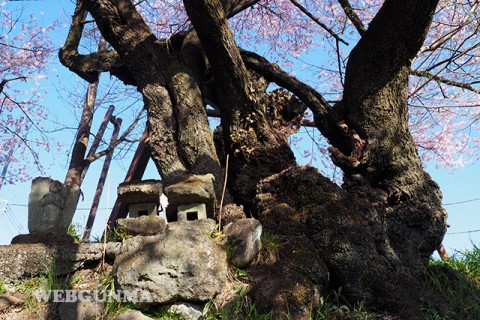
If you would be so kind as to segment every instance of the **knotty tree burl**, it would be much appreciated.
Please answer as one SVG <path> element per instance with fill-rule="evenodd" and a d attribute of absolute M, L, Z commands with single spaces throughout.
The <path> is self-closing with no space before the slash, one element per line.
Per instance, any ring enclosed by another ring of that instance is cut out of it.
<path fill-rule="evenodd" d="M 106 72 L 137 88 L 142 95 L 148 115 L 149 143 L 153 159 L 163 179 L 168 183 L 189 175 L 211 173 L 215 175 L 219 200 L 224 177 L 222 166 L 228 153 L 230 161 L 226 201 L 243 205 L 248 214 L 259 218 L 267 230 L 285 237 L 281 258 L 275 264 L 255 267 L 252 297 L 265 311 L 272 307 L 278 315 L 287 309 L 296 318 L 303 318 L 318 301 L 317 288 L 321 292 L 341 286 L 349 301 L 364 301 L 369 305 L 411 318 L 421 318 L 420 304 L 434 305 L 441 312 L 440 301 L 423 286 L 421 280 L 430 255 L 441 242 L 446 229 L 446 214 L 441 205 L 441 193 L 438 186 L 423 169 L 416 147 L 408 128 L 407 87 L 411 64 L 426 37 L 438 0 L 386 0 L 351 53 L 346 68 L 343 99 L 332 106 L 315 90 L 257 54 L 239 49 L 227 19 L 254 5 L 257 1 L 215 0 L 183 0 L 190 24 L 189 28 L 164 39 L 156 37 L 130 0 L 78 0 L 67 40 L 59 52 L 62 63 L 87 81 L 95 81 L 99 72 Z M 344 173 L 344 183 L 341 189 L 313 168 L 297 166 L 287 138 L 299 124 L 307 107 L 313 113 L 316 126 L 329 141 L 332 160 Z M 88 12 L 112 49 L 88 54 L 79 54 L 78 48 Z M 205 107 L 207 101 L 217 107 L 221 118 L 221 129 L 214 136 L 209 127 Z M 274 83 L 285 89 L 267 93 L 268 83 Z M 288 288 L 291 279 L 298 289 Z"/>

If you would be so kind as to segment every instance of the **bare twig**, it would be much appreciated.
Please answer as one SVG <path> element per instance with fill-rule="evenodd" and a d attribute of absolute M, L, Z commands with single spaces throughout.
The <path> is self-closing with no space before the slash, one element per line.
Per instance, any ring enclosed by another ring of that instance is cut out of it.
<path fill-rule="evenodd" d="M 218 230 L 221 231 L 221 223 L 222 215 L 223 203 L 226 190 L 228 176 L 229 158 L 229 154 L 227 154 L 226 159 L 225 175 L 223 188 L 222 193 L 222 195 L 219 208 L 219 226 Z"/>
<path fill-rule="evenodd" d="M 345 44 L 345 45 L 349 45 L 349 43 L 344 40 L 339 36 L 331 29 L 317 18 L 307 9 L 298 2 L 295 0 L 291 0 L 289 1 L 312 20 L 320 26 L 339 42 L 341 42 Z"/>
<path fill-rule="evenodd" d="M 471 16 L 475 13 L 478 7 L 479 2 L 480 1 L 476 0 L 474 5 L 472 7 L 468 14 L 466 14 L 464 18 L 460 24 L 454 29 L 442 36 L 431 44 L 427 46 L 424 46 L 420 49 L 419 54 L 420 54 L 427 51 L 433 51 L 439 48 L 439 47 L 450 39 L 459 32 L 463 27 L 469 23 L 469 20 Z"/>
<path fill-rule="evenodd" d="M 4 88 L 7 83 L 13 81 L 21 79 L 25 81 L 26 81 L 27 77 L 21 76 L 19 77 L 8 79 L 3 79 L 0 83 L 0 93 L 2 93 Z"/>
<path fill-rule="evenodd" d="M 32 155 L 33 156 L 35 165 L 40 166 L 40 162 L 39 160 L 38 153 L 32 149 L 30 145 L 29 144 L 28 140 L 21 136 L 16 132 L 12 130 L 5 126 L 1 125 L 0 126 L 0 127 L 4 128 L 4 129 L 12 134 L 21 140 L 24 145 L 28 148 Z"/>
<path fill-rule="evenodd" d="M 439 77 L 438 73 L 434 74 L 432 74 L 427 71 L 411 71 L 411 74 L 416 76 L 423 77 L 430 79 L 416 90 L 417 92 L 419 89 L 424 87 L 428 82 L 433 81 L 434 81 L 463 89 L 479 94 L 480 94 L 480 89 L 475 88 L 469 83 L 465 83 L 448 79 L 440 76 Z"/>

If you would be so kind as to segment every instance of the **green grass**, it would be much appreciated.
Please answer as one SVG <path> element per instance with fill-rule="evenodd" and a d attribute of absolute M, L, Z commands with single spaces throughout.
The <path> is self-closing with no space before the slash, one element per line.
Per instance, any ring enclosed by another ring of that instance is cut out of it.
<path fill-rule="evenodd" d="M 72 224 L 68 226 L 67 234 L 74 238 L 76 241 L 80 243 L 83 242 L 82 236 L 83 232 L 82 234 L 83 227 L 79 224 Z"/>
<path fill-rule="evenodd" d="M 0 280 L 0 294 L 5 294 L 7 291 L 5 286 L 5 282 L 2 280 Z"/>
<path fill-rule="evenodd" d="M 92 236 L 92 243 L 114 242 L 122 242 L 127 239 L 131 237 L 125 229 L 120 227 L 115 227 L 112 231 L 112 232 L 107 233 L 106 241 L 105 242 L 104 235 L 104 234 Z"/>
<path fill-rule="evenodd" d="M 46 290 L 48 279 L 43 275 L 38 276 L 27 279 L 20 280 L 15 283 L 15 292 L 22 295 L 24 302 L 23 306 L 31 317 L 34 319 L 38 318 L 42 316 L 42 310 L 46 308 L 46 303 L 38 300 L 35 294 L 42 290 Z"/>
<path fill-rule="evenodd" d="M 474 245 L 472 250 L 457 253 L 451 259 L 442 261 L 436 260 L 431 260 L 426 281 L 428 286 L 448 303 L 446 315 L 447 319 L 480 319 L 480 248 Z M 441 319 L 437 311 L 427 306 L 426 311 L 427 319 Z"/>
<path fill-rule="evenodd" d="M 261 236 L 261 242 L 262 246 L 259 254 L 258 261 L 261 264 L 274 264 L 279 258 L 279 254 L 282 243 L 281 238 L 277 235 L 268 232 L 264 232 Z"/>

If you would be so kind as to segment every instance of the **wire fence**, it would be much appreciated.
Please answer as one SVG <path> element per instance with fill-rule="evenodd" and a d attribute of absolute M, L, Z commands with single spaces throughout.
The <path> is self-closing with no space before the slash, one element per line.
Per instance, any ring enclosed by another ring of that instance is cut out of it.
<path fill-rule="evenodd" d="M 11 208 L 12 206 L 17 207 L 29 207 L 25 204 L 8 204 L 8 200 L 0 200 L 0 214 L 5 214 L 17 231 L 23 230 L 23 227 L 16 217 Z M 451 206 L 480 201 L 480 197 L 461 201 L 447 203 L 442 204 L 445 206 Z M 480 229 L 476 229 L 474 230 L 454 232 L 447 232 L 446 235 L 455 235 L 468 234 L 480 232 Z M 77 208 L 77 210 L 82 211 L 90 210 L 90 208 Z M 108 209 L 106 208 L 98 208 L 101 210 Z"/>

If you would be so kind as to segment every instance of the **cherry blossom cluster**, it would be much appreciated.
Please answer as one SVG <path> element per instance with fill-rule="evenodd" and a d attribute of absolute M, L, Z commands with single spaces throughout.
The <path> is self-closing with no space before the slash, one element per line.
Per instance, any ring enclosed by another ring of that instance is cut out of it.
<path fill-rule="evenodd" d="M 55 53 L 49 34 L 55 26 L 41 26 L 34 15 L 28 15 L 24 13 L 24 8 L 16 6 L 15 10 L 9 10 L 6 1 L 0 4 L 1 13 L 0 38 L 0 147 L 2 153 L 0 160 L 0 168 L 7 168 L 3 183 L 15 183 L 29 178 L 31 171 L 44 170 L 38 158 L 38 150 L 44 150 L 49 151 L 51 147 L 49 139 L 44 133 L 44 121 L 47 116 L 47 110 L 41 105 L 43 91 L 39 82 L 47 77 L 48 67 Z"/>

